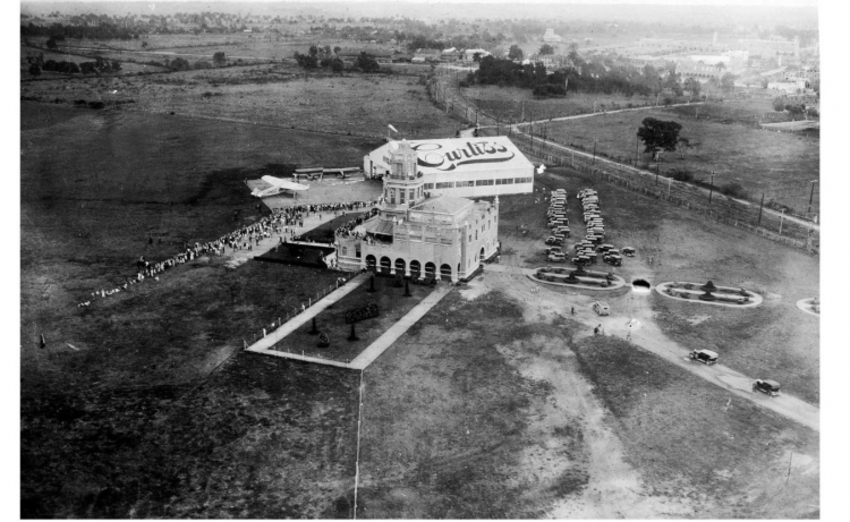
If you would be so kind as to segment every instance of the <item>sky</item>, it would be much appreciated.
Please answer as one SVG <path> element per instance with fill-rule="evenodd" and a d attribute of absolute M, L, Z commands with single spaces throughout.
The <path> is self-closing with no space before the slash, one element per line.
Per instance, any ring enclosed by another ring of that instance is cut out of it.
<path fill-rule="evenodd" d="M 558 0 L 521 0 L 521 3 L 562 4 L 631 4 L 638 5 L 642 4 L 659 5 L 744 5 L 749 6 L 760 5 L 818 6 L 818 0 L 568 0 L 564 1 Z M 518 0 L 393 0 L 397 2 L 420 3 L 481 3 L 485 4 L 506 3 L 519 3 Z M 306 0 L 222 0 L 228 3 L 255 3 L 259 2 L 308 3 Z M 197 3 L 217 3 L 201 0 L 123 0 L 127 1 L 137 1 L 149 3 L 180 2 L 193 1 Z M 350 3 L 367 2 L 376 0 L 309 0 L 309 3 L 327 2 L 343 2 Z M 108 2 L 117 0 L 59 0 L 65 2 Z M 20 3 L 48 3 L 54 2 L 58 0 L 29 0 Z"/>

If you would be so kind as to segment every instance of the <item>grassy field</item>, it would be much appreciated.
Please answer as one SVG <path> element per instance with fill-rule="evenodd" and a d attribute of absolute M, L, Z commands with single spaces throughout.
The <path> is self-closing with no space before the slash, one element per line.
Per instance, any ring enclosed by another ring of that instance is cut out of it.
<path fill-rule="evenodd" d="M 151 386 L 89 389 L 71 394 L 64 389 L 25 398 L 22 403 L 21 446 L 22 518 L 252 518 L 350 518 L 347 491 L 353 486 L 359 376 L 354 372 L 311 366 L 241 352 L 200 386 Z"/>
<path fill-rule="evenodd" d="M 570 344 L 578 356 L 582 373 L 594 383 L 594 392 L 611 414 L 611 423 L 625 445 L 629 461 L 642 472 L 644 479 L 651 487 L 673 498 L 714 499 L 720 507 L 719 511 L 695 514 L 699 518 L 819 518 L 817 506 L 806 507 L 804 502 L 819 495 L 819 473 L 811 471 L 810 462 L 819 456 L 818 434 L 745 400 L 733 399 L 723 390 L 682 369 L 671 366 L 658 357 L 613 337 L 589 337 Z M 755 483 L 769 492 L 757 494 L 751 486 Z M 792 455 L 797 457 L 796 466 L 789 468 L 789 459 L 793 464 Z M 791 487 L 785 487 L 786 478 L 790 480 Z"/>
<path fill-rule="evenodd" d="M 365 390 L 360 466 L 361 474 L 358 518 L 532 518 L 541 516 L 551 501 L 580 492 L 588 482 L 583 433 L 577 420 L 564 412 L 555 420 L 543 414 L 553 398 L 550 383 L 521 375 L 512 359 L 515 355 L 540 356 L 544 345 L 557 344 L 563 332 L 551 324 L 528 325 L 522 320 L 522 312 L 515 301 L 495 291 L 467 302 L 456 293 L 448 296 L 364 372 Z M 527 470 L 537 461 L 547 469 Z"/>
<path fill-rule="evenodd" d="M 258 381 L 253 368 L 244 369 L 238 378 L 213 377 L 196 390 L 192 388 L 269 323 L 336 281 L 336 273 L 264 263 L 248 263 L 232 271 L 218 257 L 202 258 L 162 273 L 159 282 L 150 281 L 81 309 L 75 305 L 95 290 L 114 287 L 136 271 L 134 264 L 141 254 L 154 261 L 175 255 L 185 242 L 206 241 L 269 213 L 252 198 L 242 180 L 274 172 L 278 165 L 328 160 L 327 145 L 339 152 L 336 161 L 357 161 L 368 147 L 359 139 L 324 139 L 285 130 L 191 120 L 177 116 L 134 114 L 22 103 L 21 150 L 21 346 L 22 500 L 24 517 L 198 517 L 206 518 L 290 516 L 296 518 L 334 516 L 337 499 L 350 488 L 350 399 L 348 380 L 304 370 L 287 378 L 287 368 L 270 368 L 268 379 Z M 48 346 L 39 349 L 39 335 L 44 334 Z M 291 394 L 288 381 L 303 390 Z M 290 408 L 295 413 L 282 415 L 280 408 Z M 275 400 L 282 392 L 289 402 Z"/>
<path fill-rule="evenodd" d="M 305 77 L 302 71 L 286 64 L 274 64 L 138 76 L 98 77 L 21 83 L 21 95 L 32 99 L 70 104 L 79 99 L 104 102 L 108 105 L 133 102 L 123 106 L 125 110 L 179 114 L 226 121 L 242 121 L 287 128 L 355 135 L 386 136 L 388 123 L 400 131 L 397 137 L 410 139 L 453 136 L 460 126 L 430 104 L 423 84 L 413 77 L 393 75 L 363 75 L 356 73 L 334 75 L 319 73 Z"/>
<path fill-rule="evenodd" d="M 680 136 L 690 139 L 690 146 L 662 155 L 661 170 L 667 172 L 677 169 L 691 172 L 694 178 L 709 183 L 713 171 L 715 187 L 736 183 L 740 184 L 752 200 L 759 201 L 761 196 L 805 213 L 810 193 L 810 181 L 819 179 L 820 163 L 819 138 L 798 134 L 771 132 L 736 123 L 730 118 L 728 123 L 693 118 L 671 109 L 612 114 L 595 117 L 548 124 L 547 133 L 549 139 L 566 144 L 578 145 L 588 152 L 593 150 L 595 139 L 597 154 L 628 162 L 635 159 L 637 130 L 645 117 L 676 121 L 682 125 Z M 812 212 L 819 213 L 819 198 L 816 190 Z M 649 158 L 640 150 L 639 163 L 646 164 Z"/>
<path fill-rule="evenodd" d="M 742 231 L 703 220 L 678 207 L 659 206 L 655 200 L 615 186 L 596 182 L 592 176 L 554 168 L 536 177 L 535 187 L 548 189 L 565 188 L 569 196 L 567 206 L 573 237 L 565 243 L 571 248 L 583 230 L 579 202 L 574 195 L 579 189 L 591 187 L 598 191 L 600 208 L 605 223 L 606 241 L 618 247 L 631 246 L 637 249 L 637 258 L 626 258 L 616 273 L 629 281 L 640 276 L 654 284 L 669 281 L 698 281 L 745 288 L 759 293 L 766 298 L 760 307 L 748 310 L 736 310 L 675 301 L 655 295 L 650 303 L 657 314 L 657 321 L 666 334 L 684 346 L 716 350 L 723 355 L 723 363 L 755 378 L 771 378 L 780 381 L 790 393 L 813 403 L 819 403 L 819 323 L 817 318 L 800 312 L 795 306 L 796 300 L 819 295 L 819 270 L 818 259 Z M 548 203 L 540 192 L 531 195 L 500 197 L 500 238 L 503 243 L 502 263 L 533 267 L 547 264 L 543 255 L 544 239 L 549 235 L 545 215 Z M 612 305 L 621 311 L 629 306 L 628 297 L 612 300 Z M 518 228 L 521 224 L 529 231 L 524 236 Z"/>
<path fill-rule="evenodd" d="M 601 94 L 571 93 L 563 98 L 549 98 L 543 99 L 534 97 L 531 89 L 524 89 L 517 87 L 476 86 L 460 90 L 465 97 L 476 104 L 480 103 L 483 110 L 503 121 L 518 122 L 524 116 L 526 121 L 546 119 L 593 112 L 594 108 L 598 111 L 625 108 L 630 104 L 637 106 L 655 103 L 655 97 L 636 96 L 628 97 L 616 94 L 609 95 Z"/>

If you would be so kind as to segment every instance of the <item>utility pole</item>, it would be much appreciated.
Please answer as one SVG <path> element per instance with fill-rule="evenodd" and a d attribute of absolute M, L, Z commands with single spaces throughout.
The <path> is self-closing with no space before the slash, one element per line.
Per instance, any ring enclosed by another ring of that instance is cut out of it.
<path fill-rule="evenodd" d="M 763 193 L 761 198 L 761 202 L 760 204 L 758 218 L 757 223 L 757 227 L 758 225 L 759 227 L 762 214 L 762 212 L 764 201 L 764 193 Z"/>
<path fill-rule="evenodd" d="M 807 212 L 807 216 L 811 213 L 811 209 L 813 200 L 813 195 L 815 184 L 819 181 L 817 180 L 812 180 L 811 182 L 810 180 L 811 187 L 810 196 L 808 204 Z"/>
<path fill-rule="evenodd" d="M 635 165 L 636 167 L 638 163 L 639 147 L 639 137 L 636 133 L 636 144 L 635 161 Z"/>
<path fill-rule="evenodd" d="M 713 191 L 713 182 L 715 174 L 714 170 L 713 172 L 712 170 L 711 175 L 710 187 L 709 200 L 709 204 L 711 204 Z"/>

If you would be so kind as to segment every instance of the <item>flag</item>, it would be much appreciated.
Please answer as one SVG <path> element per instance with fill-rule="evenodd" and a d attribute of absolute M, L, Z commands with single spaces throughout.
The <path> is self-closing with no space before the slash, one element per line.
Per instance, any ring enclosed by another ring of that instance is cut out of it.
<path fill-rule="evenodd" d="M 388 124 L 388 128 L 393 131 L 397 133 L 398 133 L 397 129 L 395 128 L 390 124 Z"/>

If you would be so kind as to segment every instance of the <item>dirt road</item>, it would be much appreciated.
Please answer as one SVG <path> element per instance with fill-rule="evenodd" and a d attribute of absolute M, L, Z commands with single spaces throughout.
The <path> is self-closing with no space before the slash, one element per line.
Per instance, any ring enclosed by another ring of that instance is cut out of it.
<path fill-rule="evenodd" d="M 739 397 L 747 399 L 819 432 L 819 408 L 787 394 L 774 398 L 752 390 L 752 385 L 756 378 L 765 378 L 761 376 L 749 377 L 720 364 L 709 366 L 692 362 L 688 357 L 689 349 L 676 343 L 665 336 L 654 321 L 647 297 L 632 293 L 630 300 L 629 313 L 625 315 L 616 313 L 606 317 L 599 317 L 589 311 L 589 304 L 596 299 L 585 296 L 570 296 L 565 300 L 563 295 L 544 290 L 545 285 L 541 285 L 541 291 L 531 294 L 530 289 L 537 284 L 525 277 L 532 270 L 523 268 L 489 264 L 485 269 L 485 274 L 492 273 L 502 281 L 509 294 L 519 297 L 539 314 L 543 314 L 546 309 L 563 313 L 574 305 L 578 313 L 574 318 L 587 326 L 587 335 L 592 335 L 592 328 L 601 323 L 605 335 L 615 335 L 624 339 L 631 333 L 631 342 L 637 346 L 660 356 L 670 362 L 691 372 Z M 493 279 L 485 276 L 487 284 Z"/>

